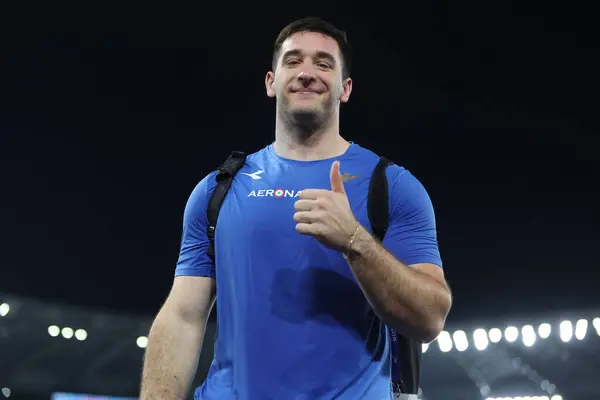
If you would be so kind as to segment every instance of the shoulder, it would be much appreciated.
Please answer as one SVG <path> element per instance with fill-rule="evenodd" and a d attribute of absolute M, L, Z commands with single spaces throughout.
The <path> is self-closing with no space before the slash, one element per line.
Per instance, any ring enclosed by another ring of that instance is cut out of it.
<path fill-rule="evenodd" d="M 390 192 L 409 193 L 416 190 L 419 191 L 424 189 L 424 187 L 419 179 L 412 174 L 409 170 L 402 166 L 394 163 L 388 166 L 386 170 L 386 174 L 389 184 Z"/>
<path fill-rule="evenodd" d="M 420 183 L 406 168 L 397 163 L 393 159 L 389 159 L 392 163 L 385 169 L 390 191 L 395 190 L 400 190 L 407 186 L 408 187 Z M 358 158 L 373 169 L 383 157 L 373 151 L 355 144 L 353 152 L 353 156 Z"/>
<path fill-rule="evenodd" d="M 381 156 L 369 149 L 361 146 L 355 143 L 352 143 L 346 154 L 348 158 L 362 162 L 373 167 L 379 162 Z"/>
<path fill-rule="evenodd" d="M 270 157 L 270 146 L 272 145 L 268 145 L 256 151 L 249 153 L 247 153 L 247 156 L 246 161 L 251 163 L 255 162 L 259 162 L 265 159 L 271 158 Z"/>
<path fill-rule="evenodd" d="M 205 214 L 206 209 L 211 193 L 213 192 L 217 182 L 216 179 L 217 171 L 215 170 L 206 175 L 193 189 L 188 198 L 185 209 L 185 217 L 196 217 Z"/>
<path fill-rule="evenodd" d="M 405 213 L 411 210 L 427 210 L 432 207 L 430 198 L 426 189 L 420 180 L 406 168 L 392 159 L 389 160 L 393 163 L 387 166 L 385 173 L 387 178 L 390 207 L 392 218 L 394 213 Z M 374 166 L 381 160 L 381 156 L 367 149 L 360 148 L 359 152 L 364 159 Z"/>
<path fill-rule="evenodd" d="M 397 164 L 393 164 L 387 167 L 386 173 L 388 182 L 391 217 L 399 217 L 400 215 L 407 217 L 415 213 L 421 213 L 429 215 L 433 213 L 433 207 L 431 199 L 427 190 L 421 181 L 407 169 Z"/>

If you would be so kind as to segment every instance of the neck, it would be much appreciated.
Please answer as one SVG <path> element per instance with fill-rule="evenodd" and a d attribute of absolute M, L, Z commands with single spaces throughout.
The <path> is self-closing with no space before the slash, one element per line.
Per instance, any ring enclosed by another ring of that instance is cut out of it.
<path fill-rule="evenodd" d="M 345 153 L 349 146 L 349 142 L 342 138 L 339 133 L 339 119 L 334 117 L 330 118 L 328 123 L 309 127 L 291 123 L 285 120 L 278 115 L 276 119 L 274 150 L 279 156 L 290 159 L 304 161 L 311 161 L 336 157 Z"/>

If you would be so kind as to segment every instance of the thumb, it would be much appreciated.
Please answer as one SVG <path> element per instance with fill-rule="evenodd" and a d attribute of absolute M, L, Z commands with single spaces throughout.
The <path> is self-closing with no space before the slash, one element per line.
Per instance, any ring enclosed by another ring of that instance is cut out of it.
<path fill-rule="evenodd" d="M 333 192 L 346 194 L 345 193 L 344 185 L 341 178 L 340 169 L 340 161 L 335 161 L 332 165 L 330 173 L 331 188 Z"/>

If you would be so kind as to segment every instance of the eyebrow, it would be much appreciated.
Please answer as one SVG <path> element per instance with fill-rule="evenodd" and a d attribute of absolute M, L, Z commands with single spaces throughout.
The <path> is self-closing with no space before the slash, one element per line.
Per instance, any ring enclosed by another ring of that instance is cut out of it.
<path fill-rule="evenodd" d="M 315 58 L 320 59 L 325 59 L 332 63 L 334 66 L 336 62 L 336 61 L 334 56 L 330 53 L 323 51 L 317 51 L 315 55 Z M 284 60 L 290 57 L 295 56 L 299 56 L 303 53 L 301 51 L 297 49 L 286 51 L 281 59 Z"/>

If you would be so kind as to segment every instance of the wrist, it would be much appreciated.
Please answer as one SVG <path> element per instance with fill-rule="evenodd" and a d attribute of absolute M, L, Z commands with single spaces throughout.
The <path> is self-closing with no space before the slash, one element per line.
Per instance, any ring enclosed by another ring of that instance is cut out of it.
<path fill-rule="evenodd" d="M 344 257 L 348 260 L 354 259 L 360 257 L 365 254 L 368 250 L 370 242 L 374 240 L 370 233 L 361 225 L 359 223 L 354 233 L 348 242 L 345 252 L 343 253 Z"/>

